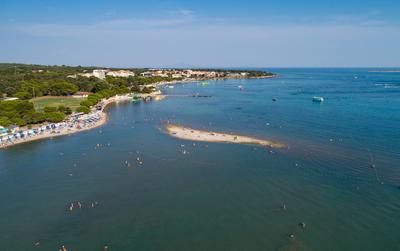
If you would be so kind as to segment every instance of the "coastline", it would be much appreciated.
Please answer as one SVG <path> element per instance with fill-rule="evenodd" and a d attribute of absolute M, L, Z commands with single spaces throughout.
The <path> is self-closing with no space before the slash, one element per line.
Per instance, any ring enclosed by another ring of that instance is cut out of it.
<path fill-rule="evenodd" d="M 157 101 L 163 100 L 166 96 L 158 89 L 154 92 L 146 94 L 142 93 L 136 94 L 131 93 L 123 95 L 117 95 L 101 101 L 103 104 L 101 110 L 91 109 L 91 112 L 86 116 L 96 116 L 96 120 L 88 124 L 85 123 L 83 126 L 68 122 L 72 118 L 71 114 L 65 121 L 61 123 L 63 126 L 57 128 L 57 130 L 46 131 L 38 134 L 27 136 L 23 138 L 12 139 L 14 141 L 0 142 L 0 149 L 4 149 L 13 146 L 34 141 L 62 136 L 69 135 L 89 130 L 94 129 L 103 125 L 107 122 L 107 115 L 104 111 L 106 106 L 112 103 L 124 101 L 131 101 L 134 94 L 137 97 L 145 99 L 146 97 L 150 97 Z M 185 79 L 173 81 L 161 82 L 155 84 L 156 87 L 167 85 L 191 83 L 210 80 L 242 79 L 274 78 L 278 75 L 272 75 L 256 77 L 234 77 L 212 78 L 190 79 Z M 240 141 L 244 141 L 248 140 L 250 144 L 256 144 L 266 146 L 282 148 L 276 143 L 238 135 L 233 135 L 242 139 L 235 142 L 229 142 L 232 143 L 237 143 Z M 34 125 L 30 130 L 38 129 L 43 126 L 54 124 L 55 123 L 47 123 Z M 217 139 L 213 139 L 212 142 L 222 142 Z M 199 134 L 203 136 L 203 133 Z"/>
<path fill-rule="evenodd" d="M 274 75 L 269 75 L 254 77 L 226 77 L 206 78 L 187 78 L 179 80 L 169 81 L 165 81 L 157 83 L 154 85 L 157 86 L 171 85 L 178 84 L 191 83 L 205 81 L 219 80 L 238 79 L 238 80 L 243 79 L 259 79 L 274 78 L 278 76 L 278 74 L 272 74 Z"/>
<path fill-rule="evenodd" d="M 61 127 L 57 131 L 53 130 L 49 132 L 45 132 L 35 135 L 26 137 L 22 139 L 20 138 L 15 140 L 11 142 L 1 143 L 0 145 L 0 149 L 5 149 L 5 148 L 21 144 L 39 140 L 44 139 L 51 138 L 68 135 L 85 131 L 97 128 L 105 124 L 108 120 L 107 115 L 104 111 L 107 105 L 117 102 L 124 101 L 129 101 L 133 98 L 129 94 L 127 95 L 119 96 L 115 96 L 105 100 L 103 100 L 104 105 L 100 111 L 96 111 L 92 110 L 87 116 L 95 116 L 99 118 L 92 123 L 82 126 L 81 125 L 77 126 L 74 125 L 73 127 L 69 126 L 68 122 L 63 122 L 65 126 Z M 36 129 L 41 127 L 42 125 L 36 125 L 31 128 Z M 50 125 L 50 122 L 43 125 Z"/>
<path fill-rule="evenodd" d="M 210 131 L 199 130 L 186 127 L 178 125 L 170 124 L 166 124 L 165 128 L 167 133 L 171 136 L 177 138 L 185 140 L 206 142 L 223 143 L 243 144 L 248 145 L 257 145 L 265 147 L 278 148 L 284 148 L 288 147 L 285 144 L 278 142 L 262 139 L 241 135 L 226 133 Z"/>

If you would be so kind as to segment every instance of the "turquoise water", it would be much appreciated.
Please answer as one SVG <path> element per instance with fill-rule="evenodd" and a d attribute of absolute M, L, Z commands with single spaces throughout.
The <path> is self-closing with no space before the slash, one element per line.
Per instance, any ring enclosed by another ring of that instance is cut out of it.
<path fill-rule="evenodd" d="M 194 83 L 163 90 L 171 96 L 162 101 L 138 104 L 122 103 L 108 107 L 109 122 L 101 128 L 73 135 L 16 146 L 0 151 L 0 250 L 57 250 L 63 244 L 71 250 L 102 250 L 103 245 L 108 244 L 110 250 L 400 250 L 400 73 L 371 72 L 367 69 L 273 69 L 280 77 L 272 79 L 210 81 L 209 87 Z M 162 125 L 166 120 L 199 129 L 232 132 L 281 141 L 289 145 L 289 149 L 269 151 L 264 148 L 241 145 L 191 142 L 174 139 L 162 132 Z M 83 204 L 83 208 L 67 212 L 69 203 L 79 201 Z M 323 96 L 326 102 L 319 104 L 311 102 L 312 96 Z M 196 98 L 190 96 L 195 93 L 212 97 Z M 181 143 L 189 153 L 185 155 L 181 154 Z M 299 226 L 300 221 L 307 225 L 304 229 Z M 138 166 L 137 157 L 145 163 Z M 124 165 L 127 159 L 131 166 Z"/>

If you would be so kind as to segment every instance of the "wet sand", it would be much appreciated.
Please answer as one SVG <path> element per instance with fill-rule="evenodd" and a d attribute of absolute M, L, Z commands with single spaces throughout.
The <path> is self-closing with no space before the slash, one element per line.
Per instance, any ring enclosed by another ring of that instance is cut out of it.
<path fill-rule="evenodd" d="M 210 142 L 231 143 L 239 144 L 258 145 L 267 147 L 278 148 L 284 148 L 288 147 L 285 144 L 277 142 L 262 139 L 240 135 L 224 133 L 209 131 L 198 130 L 182 126 L 170 124 L 165 125 L 167 133 L 172 136 L 180 139 L 196 141 Z"/>

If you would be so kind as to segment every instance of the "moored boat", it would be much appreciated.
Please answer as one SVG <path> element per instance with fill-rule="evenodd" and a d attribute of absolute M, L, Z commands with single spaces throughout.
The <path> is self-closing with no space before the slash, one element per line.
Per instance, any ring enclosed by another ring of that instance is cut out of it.
<path fill-rule="evenodd" d="M 323 102 L 324 100 L 324 98 L 323 97 L 315 96 L 312 98 L 313 103 L 314 102 Z"/>

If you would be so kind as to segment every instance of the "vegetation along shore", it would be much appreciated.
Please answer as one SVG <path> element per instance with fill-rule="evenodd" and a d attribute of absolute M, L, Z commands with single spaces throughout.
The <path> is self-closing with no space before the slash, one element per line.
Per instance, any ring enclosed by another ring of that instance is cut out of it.
<path fill-rule="evenodd" d="M 275 77 L 273 73 L 258 71 L 226 70 L 216 69 L 158 69 L 110 68 L 58 66 L 31 65 L 21 64 L 0 64 L 0 145 L 3 147 L 15 144 L 59 135 L 63 135 L 93 128 L 105 123 L 106 116 L 102 110 L 108 103 L 123 99 L 130 100 L 141 95 L 153 95 L 159 99 L 163 97 L 158 89 L 159 85 L 215 79 L 240 78 L 256 78 Z"/>

